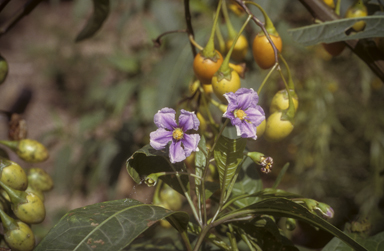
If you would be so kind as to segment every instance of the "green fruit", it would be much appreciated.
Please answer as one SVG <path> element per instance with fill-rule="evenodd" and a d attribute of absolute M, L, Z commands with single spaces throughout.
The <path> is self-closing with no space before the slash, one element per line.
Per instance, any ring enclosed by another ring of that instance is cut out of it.
<path fill-rule="evenodd" d="M 274 96 L 271 102 L 270 111 L 270 113 L 273 113 L 277 111 L 280 111 L 288 109 L 289 105 L 288 91 L 285 89 L 278 91 Z M 295 108 L 296 111 L 298 107 L 298 101 L 297 96 L 294 90 L 290 90 L 290 93 L 292 97 Z"/>
<path fill-rule="evenodd" d="M 44 202 L 45 198 L 43 191 L 40 190 L 35 187 L 34 187 L 30 185 L 28 185 L 27 189 L 24 191 L 28 193 L 30 192 L 34 194 L 41 199 L 42 202 Z"/>
<path fill-rule="evenodd" d="M 10 198 L 11 202 L 11 207 L 14 215 L 22 221 L 29 224 L 35 224 L 39 223 L 43 221 L 45 217 L 45 207 L 42 201 L 38 196 L 31 192 L 20 191 L 11 188 L 0 181 L 1 187 L 6 191 Z"/>
<path fill-rule="evenodd" d="M 48 150 L 40 143 L 38 141 L 30 139 L 23 139 L 19 141 L 8 141 L 4 140 L 0 141 L 0 143 L 7 146 L 17 153 L 17 155 L 22 159 L 27 162 L 29 162 L 33 163 L 45 161 L 49 156 Z"/>
<path fill-rule="evenodd" d="M 175 211 L 180 210 L 180 209 L 182 205 L 182 199 L 180 194 L 169 186 L 165 186 L 160 192 L 160 199 L 168 205 L 168 208 Z"/>
<path fill-rule="evenodd" d="M 42 169 L 38 168 L 34 167 L 36 168 L 31 168 L 27 170 L 28 176 L 27 174 L 28 180 L 28 184 L 32 187 L 43 192 L 50 191 L 53 187 L 53 181 L 49 174 Z"/>
<path fill-rule="evenodd" d="M 26 196 L 26 200 L 28 200 L 24 203 L 20 203 L 14 204 L 12 205 L 12 209 L 15 215 L 21 220 L 26 223 L 33 224 L 41 223 L 44 220 L 45 216 L 45 207 L 42 201 L 38 196 L 31 192 L 28 192 Z"/>
<path fill-rule="evenodd" d="M 35 244 L 34 235 L 32 231 L 29 226 L 25 223 L 21 221 L 14 219 L 8 215 L 2 210 L 0 210 L 0 215 L 2 223 L 4 230 L 4 239 L 9 246 L 12 250 L 19 251 L 28 251 L 33 250 Z"/>
<path fill-rule="evenodd" d="M 347 10 L 345 18 L 351 18 L 364 17 L 368 15 L 367 9 L 363 2 L 359 2 L 359 1 L 357 2 Z M 362 31 L 365 27 L 366 23 L 363 21 L 358 21 L 351 27 L 356 31 Z"/>
<path fill-rule="evenodd" d="M 270 115 L 267 120 L 266 125 L 264 136 L 268 141 L 275 142 L 279 141 L 283 139 L 289 135 L 292 131 L 294 127 L 291 121 L 282 119 L 282 113 L 281 111 L 279 112 L 275 112 Z"/>
<path fill-rule="evenodd" d="M 0 55 L 0 84 L 2 84 L 5 80 L 7 76 L 8 72 L 8 64 L 6 60 Z"/>
<path fill-rule="evenodd" d="M 21 190 L 23 191 L 27 188 L 28 184 L 28 182 L 26 174 L 24 170 L 16 163 L 12 161 L 3 159 L 0 159 L 0 181 L 12 188 L 17 190 Z M 6 166 L 3 165 L 5 164 Z"/>
<path fill-rule="evenodd" d="M 18 228 L 12 230 L 6 231 L 5 230 L 4 237 L 4 238 L 7 243 L 12 249 L 13 250 L 24 251 L 28 251 L 33 250 L 33 249 L 35 245 L 35 240 L 34 235 L 30 227 L 25 223 L 21 221 L 17 221 Z"/>

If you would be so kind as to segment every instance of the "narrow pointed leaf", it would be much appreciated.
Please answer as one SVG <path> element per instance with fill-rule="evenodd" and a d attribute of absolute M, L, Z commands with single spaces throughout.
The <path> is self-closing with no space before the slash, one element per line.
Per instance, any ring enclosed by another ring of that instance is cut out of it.
<path fill-rule="evenodd" d="M 86 25 L 85 26 L 76 37 L 75 41 L 78 42 L 91 37 L 99 30 L 104 22 L 107 18 L 109 13 L 110 5 L 109 0 L 93 0 L 93 12 L 91 16 L 87 21 Z"/>
<path fill-rule="evenodd" d="M 306 46 L 314 45 L 320 43 L 330 43 L 340 41 L 368 38 L 377 37 L 383 37 L 384 35 L 383 29 L 384 25 L 384 15 L 375 15 L 371 16 L 356 18 L 351 18 L 325 22 L 318 24 L 311 25 L 294 29 L 288 30 L 288 32 L 292 37 L 294 41 L 303 45 Z M 362 20 L 367 24 L 364 30 L 360 32 L 354 32 L 347 34 L 350 27 L 358 21 Z"/>
<path fill-rule="evenodd" d="M 347 235 L 337 228 L 325 220 L 316 215 L 311 212 L 306 208 L 288 199 L 280 198 L 271 198 L 256 203 L 242 209 L 238 211 L 249 209 L 253 209 L 256 214 L 265 214 L 280 217 L 287 217 L 292 218 L 299 219 L 324 230 L 339 238 L 357 251 L 368 251 L 366 249 Z"/>
<path fill-rule="evenodd" d="M 154 173 L 163 172 L 174 172 L 174 171 L 186 173 L 187 171 L 185 166 L 183 162 L 171 164 L 168 157 L 169 156 L 168 149 L 162 150 L 161 151 L 153 149 L 150 145 L 146 145 L 141 149 L 137 151 L 127 160 L 126 167 L 128 172 L 133 179 L 137 183 L 141 183 L 144 178 L 150 174 Z M 180 185 L 176 175 L 166 175 L 159 178 L 164 181 L 164 182 L 177 191 L 184 196 L 184 193 Z M 189 179 L 187 175 L 180 175 L 180 179 L 185 187 L 188 187 Z"/>
<path fill-rule="evenodd" d="M 233 127 L 227 127 L 219 139 L 215 148 L 214 152 L 214 156 L 217 166 L 219 172 L 220 184 L 223 187 L 228 187 L 232 179 L 236 172 L 238 166 L 243 159 L 244 155 L 243 154 L 246 144 L 246 139 L 242 138 L 238 138 L 234 132 L 235 128 Z"/>
<path fill-rule="evenodd" d="M 200 150 L 195 153 L 195 174 L 200 177 L 203 175 L 206 164 L 206 160 L 205 153 L 202 151 Z M 205 138 L 206 137 L 202 136 L 198 144 L 200 149 L 206 149 L 206 143 Z M 196 185 L 200 185 L 201 184 L 201 180 L 197 179 L 195 179 L 195 183 Z"/>
<path fill-rule="evenodd" d="M 124 199 L 122 200 L 110 201 L 96 204 L 76 209 L 69 212 L 53 227 L 47 235 L 34 250 L 37 251 L 47 251 L 51 250 L 60 251 L 68 250 L 77 251 L 83 250 L 118 251 L 129 245 L 134 239 L 156 222 L 167 217 L 171 217 L 173 221 L 177 221 L 182 228 L 186 229 L 189 219 L 188 213 L 182 212 L 176 212 L 149 204 L 144 204 L 138 201 L 131 199 Z"/>
<path fill-rule="evenodd" d="M 283 167 L 279 173 L 277 178 L 276 179 L 273 185 L 273 188 L 276 189 L 280 183 L 284 176 L 289 166 L 289 163 L 286 163 Z"/>

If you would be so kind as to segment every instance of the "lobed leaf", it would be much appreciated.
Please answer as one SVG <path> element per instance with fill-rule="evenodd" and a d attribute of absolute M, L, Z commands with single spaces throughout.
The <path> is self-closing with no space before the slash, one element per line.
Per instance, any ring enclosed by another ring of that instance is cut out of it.
<path fill-rule="evenodd" d="M 333 42 L 350 40 L 367 38 L 378 37 L 383 37 L 384 35 L 383 29 L 384 25 L 384 15 L 375 15 L 373 16 L 362 17 L 356 18 L 348 18 L 332 21 L 324 22 L 320 24 L 315 24 L 294 29 L 288 30 L 288 32 L 292 37 L 294 41 L 303 45 L 306 46 L 314 45 L 320 43 L 333 43 Z M 364 21 L 366 25 L 364 30 L 359 32 L 349 32 L 351 27 L 358 21 Z"/>
<path fill-rule="evenodd" d="M 99 30 L 104 22 L 107 18 L 109 13 L 110 5 L 109 0 L 93 0 L 93 12 L 91 16 L 88 20 L 84 28 L 80 31 L 75 40 L 75 42 L 78 42 L 91 37 Z"/>
<path fill-rule="evenodd" d="M 183 161 L 172 165 L 168 158 L 169 154 L 167 148 L 163 150 L 157 150 L 153 149 L 150 145 L 147 145 L 137 151 L 127 160 L 126 167 L 129 174 L 136 183 L 141 183 L 144 178 L 150 174 L 154 173 L 163 172 L 174 172 L 174 171 L 187 173 L 187 171 Z M 176 176 L 177 175 L 166 175 L 159 178 L 164 181 L 164 182 L 184 196 L 184 193 Z M 180 179 L 185 187 L 189 187 L 189 179 L 187 175 L 180 175 Z"/>
<path fill-rule="evenodd" d="M 131 199 L 119 200 L 104 202 L 72 210 L 65 215 L 50 231 L 34 250 L 37 251 L 48 251 L 53 250 L 57 251 L 82 250 L 100 250 L 105 251 L 109 250 L 114 251 L 121 250 L 132 242 L 138 236 L 156 222 L 167 217 L 173 221 L 177 222 L 182 229 L 186 229 L 189 219 L 188 213 L 182 212 L 175 212 L 156 206 L 149 204 L 144 204 L 138 201 Z"/>

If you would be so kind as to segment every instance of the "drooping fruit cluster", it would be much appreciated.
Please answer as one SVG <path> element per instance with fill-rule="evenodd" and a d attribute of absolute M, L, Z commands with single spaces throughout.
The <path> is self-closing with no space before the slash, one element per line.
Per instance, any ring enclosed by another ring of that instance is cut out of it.
<path fill-rule="evenodd" d="M 0 158 L 0 216 L 4 231 L 4 239 L 7 245 L 13 250 L 26 251 L 33 250 L 35 243 L 34 235 L 29 225 L 41 223 L 44 220 L 46 212 L 44 204 L 44 196 L 43 192 L 47 192 L 53 188 L 53 182 L 51 177 L 43 169 L 35 167 L 34 168 L 24 169 L 16 162 L 10 160 L 5 153 Z M 15 141 L 1 140 L 0 144 L 7 146 L 17 154 L 22 159 L 27 162 L 35 163 L 45 161 L 48 157 L 48 151 L 42 144 L 37 141 L 29 139 L 22 139 Z"/>

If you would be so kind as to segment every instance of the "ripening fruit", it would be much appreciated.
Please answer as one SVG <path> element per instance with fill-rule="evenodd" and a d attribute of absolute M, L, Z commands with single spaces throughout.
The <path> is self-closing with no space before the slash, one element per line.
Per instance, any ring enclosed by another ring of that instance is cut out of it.
<path fill-rule="evenodd" d="M 36 168 L 31 168 L 27 170 L 28 175 L 27 176 L 29 185 L 43 192 L 45 192 L 50 191 L 53 187 L 53 181 L 50 175 L 42 169 L 38 168 L 34 167 Z"/>
<path fill-rule="evenodd" d="M 289 105 L 288 91 L 285 89 L 282 90 L 278 91 L 274 96 L 271 102 L 270 111 L 270 113 L 274 113 L 274 112 L 288 109 Z M 296 111 L 298 107 L 298 101 L 296 93 L 292 90 L 291 89 L 291 94 L 293 101 L 294 106 Z"/>
<path fill-rule="evenodd" d="M 30 224 L 35 224 L 40 223 L 44 220 L 45 216 L 45 207 L 42 201 L 38 196 L 31 192 L 27 192 L 26 198 L 26 202 L 20 203 L 13 203 L 12 205 L 12 209 L 16 217 L 23 221 L 24 222 Z"/>
<path fill-rule="evenodd" d="M 362 5 L 358 4 L 359 5 L 354 5 L 349 8 L 346 13 L 346 18 L 351 18 L 364 17 L 368 14 L 366 6 L 363 3 Z M 362 31 L 365 27 L 366 23 L 363 21 L 358 21 L 351 27 L 356 31 Z"/>
<path fill-rule="evenodd" d="M 0 55 L 0 85 L 4 82 L 7 76 L 8 72 L 8 64 L 6 60 Z"/>
<path fill-rule="evenodd" d="M 14 229 L 9 229 L 4 232 L 4 239 L 8 245 L 13 249 L 11 250 L 20 251 L 30 251 L 34 249 L 35 244 L 35 240 L 33 232 L 29 226 L 25 223 L 21 221 L 16 221 L 16 223 L 18 227 Z"/>
<path fill-rule="evenodd" d="M 200 85 L 200 82 L 197 80 L 193 82 L 189 85 L 189 94 L 192 95 L 196 92 Z"/>
<path fill-rule="evenodd" d="M 273 48 L 264 34 L 265 33 L 259 33 L 254 39 L 252 46 L 252 50 L 254 58 L 259 67 L 263 69 L 268 69 L 272 67 L 275 63 L 275 56 Z M 270 34 L 269 36 L 275 45 L 278 51 L 281 53 L 282 49 L 282 41 L 279 35 L 275 36 Z"/>
<path fill-rule="evenodd" d="M 28 183 L 27 176 L 24 170 L 16 163 L 12 161 L 8 160 L 5 160 L 11 164 L 1 169 L 1 176 L 0 180 L 5 184 L 14 189 L 23 191 L 27 189 Z"/>
<path fill-rule="evenodd" d="M 194 60 L 193 65 L 193 69 L 197 77 L 203 85 L 204 84 L 211 84 L 211 81 L 213 76 L 219 69 L 223 61 L 223 58 L 221 54 L 216 49 L 216 57 L 213 59 L 204 57 L 201 52 L 197 54 Z"/>
<path fill-rule="evenodd" d="M 45 198 L 44 194 L 40 189 L 39 191 L 36 187 L 32 187 L 31 185 L 28 185 L 27 189 L 24 191 L 28 193 L 30 192 L 34 194 L 41 199 L 42 202 L 44 202 Z"/>
<path fill-rule="evenodd" d="M 323 0 L 325 4 L 329 6 L 330 8 L 334 9 L 335 7 L 334 0 Z"/>
<path fill-rule="evenodd" d="M 322 44 L 324 48 L 329 54 L 333 56 L 337 56 L 341 54 L 345 47 L 346 46 L 344 42 L 340 41 L 341 42 L 328 43 L 330 44 L 324 43 Z"/>
<path fill-rule="evenodd" d="M 19 251 L 28 251 L 33 250 L 34 246 L 34 235 L 32 231 L 29 226 L 25 223 L 21 221 L 14 219 L 8 215 L 2 210 L 0 210 L 0 215 L 4 231 L 4 239 L 9 246 L 12 250 Z"/>
<path fill-rule="evenodd" d="M 231 58 L 236 61 L 243 61 L 248 51 L 248 42 L 245 36 L 244 35 L 240 35 L 235 45 L 231 55 Z M 233 39 L 231 39 L 226 42 L 226 48 L 228 52 L 231 47 L 233 42 Z"/>
<path fill-rule="evenodd" d="M 241 86 L 241 83 L 240 78 L 236 71 L 232 70 L 230 75 L 231 77 L 230 79 L 224 78 L 219 79 L 220 76 L 216 75 L 212 78 L 212 84 L 213 90 L 215 94 L 219 99 L 221 101 L 224 103 L 227 103 L 227 99 L 222 95 L 229 92 L 231 92 L 235 93 Z"/>
<path fill-rule="evenodd" d="M 266 126 L 266 120 L 263 120 L 263 121 L 260 125 L 256 127 L 256 133 L 257 137 L 260 137 L 264 134 Z"/>
<path fill-rule="evenodd" d="M 270 115 L 267 120 L 266 125 L 264 136 L 268 141 L 275 142 L 279 141 L 283 139 L 289 135 L 292 131 L 294 127 L 292 123 L 288 120 L 281 120 L 282 114 L 281 110 L 280 112 L 275 112 Z"/>
<path fill-rule="evenodd" d="M 182 203 L 182 198 L 180 194 L 169 186 L 165 186 L 160 192 L 160 199 L 168 205 L 168 209 L 170 209 L 176 211 L 181 209 Z"/>
<path fill-rule="evenodd" d="M 15 151 L 18 156 L 22 159 L 27 162 L 31 162 L 32 163 L 45 161 L 49 156 L 48 150 L 40 143 L 38 141 L 30 139 L 23 139 L 19 141 L 11 141 L 1 140 L 0 143 L 5 145 Z"/>
<path fill-rule="evenodd" d="M 197 117 L 200 122 L 199 131 L 201 132 L 205 132 L 207 129 L 207 123 L 206 121 L 200 112 L 197 112 L 196 117 L 197 115 Z"/>

